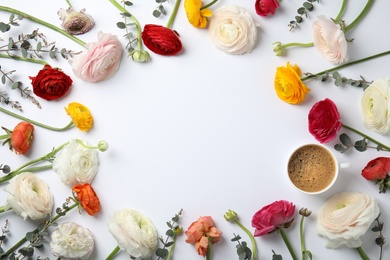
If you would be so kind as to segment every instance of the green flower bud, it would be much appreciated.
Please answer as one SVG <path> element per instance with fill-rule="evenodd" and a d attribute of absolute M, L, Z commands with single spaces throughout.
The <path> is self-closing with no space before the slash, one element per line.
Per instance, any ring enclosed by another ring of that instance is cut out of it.
<path fill-rule="evenodd" d="M 229 209 L 224 215 L 224 218 L 228 221 L 233 221 L 237 219 L 237 213 L 234 211 Z"/>
<path fill-rule="evenodd" d="M 285 48 L 283 46 L 281 42 L 275 42 L 271 45 L 273 46 L 273 50 L 276 54 L 276 56 L 281 56 L 285 54 Z"/>
<path fill-rule="evenodd" d="M 305 217 L 309 217 L 311 215 L 312 211 L 311 211 L 306 208 L 302 208 L 301 210 L 300 208 L 299 214 Z"/>
<path fill-rule="evenodd" d="M 143 51 L 135 50 L 128 55 L 132 56 L 133 61 L 142 62 L 140 63 L 147 62 L 148 62 L 150 58 L 150 56 L 148 52 L 147 51 Z"/>
<path fill-rule="evenodd" d="M 99 141 L 98 145 L 98 149 L 102 152 L 105 152 L 109 147 L 108 143 L 106 141 L 102 140 L 103 141 Z"/>

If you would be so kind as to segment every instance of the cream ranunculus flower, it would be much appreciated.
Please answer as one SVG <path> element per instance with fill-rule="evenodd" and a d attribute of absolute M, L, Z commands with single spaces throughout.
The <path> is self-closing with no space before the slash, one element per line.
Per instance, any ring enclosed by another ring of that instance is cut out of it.
<path fill-rule="evenodd" d="M 91 183 L 98 171 L 99 167 L 98 150 L 89 148 L 87 142 L 75 139 L 73 139 L 58 153 L 53 161 L 53 169 L 60 177 L 63 182 L 68 185 L 72 187 L 77 184 L 82 184 Z"/>
<path fill-rule="evenodd" d="M 7 209 L 11 209 L 18 215 L 19 215 L 25 219 L 29 218 L 33 220 L 41 220 L 47 217 L 47 213 L 48 214 L 52 212 L 54 203 L 52 194 L 47 183 L 32 173 L 26 172 L 18 175 L 10 180 L 8 185 L 3 189 L 10 194 L 7 197 L 5 208 Z"/>
<path fill-rule="evenodd" d="M 347 42 L 344 33 L 341 29 L 340 25 L 335 23 L 333 20 L 329 19 L 322 15 L 318 17 L 318 20 L 313 23 L 312 32 L 313 30 L 313 41 L 314 45 L 322 56 L 326 59 L 333 64 L 340 64 L 345 62 L 348 60 L 347 49 Z"/>
<path fill-rule="evenodd" d="M 241 7 L 233 5 L 225 5 L 215 11 L 210 19 L 208 31 L 209 37 L 217 48 L 229 54 L 243 54 L 252 51 L 256 43 L 258 34 L 258 28 L 259 24 L 253 19 L 248 11 Z"/>
<path fill-rule="evenodd" d="M 93 252 L 95 245 L 94 237 L 90 230 L 77 224 L 73 222 L 66 222 L 61 224 L 52 232 L 50 245 L 53 255 L 62 259 L 89 259 L 89 258 Z"/>
<path fill-rule="evenodd" d="M 149 259 L 154 253 L 158 242 L 157 233 L 155 227 L 149 218 L 137 210 L 126 208 L 127 209 L 118 210 L 111 214 L 108 225 L 109 231 L 117 241 L 119 248 L 126 251 L 131 256 L 136 258 Z"/>
<path fill-rule="evenodd" d="M 363 114 L 364 120 L 364 125 L 369 129 L 382 134 L 389 134 L 390 132 L 390 79 L 386 78 L 382 78 L 375 81 L 366 88 L 363 94 L 361 101 L 361 106 Z"/>
<path fill-rule="evenodd" d="M 320 209 L 317 216 L 317 231 L 318 235 L 327 238 L 327 242 L 326 247 L 334 249 L 344 244 L 351 248 L 358 248 L 362 243 L 360 237 L 365 234 L 374 220 L 378 217 L 380 210 L 377 201 L 373 197 L 357 192 L 345 192 L 334 195 L 327 201 L 323 205 Z"/>

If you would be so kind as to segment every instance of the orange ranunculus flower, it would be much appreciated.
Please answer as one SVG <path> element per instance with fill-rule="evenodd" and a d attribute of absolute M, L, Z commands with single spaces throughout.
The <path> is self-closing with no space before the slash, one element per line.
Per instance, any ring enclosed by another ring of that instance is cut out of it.
<path fill-rule="evenodd" d="M 288 103 L 293 104 L 298 104 L 304 101 L 306 94 L 311 90 L 302 82 L 301 77 L 302 73 L 300 69 L 296 64 L 292 67 L 288 61 L 286 67 L 282 66 L 277 68 L 274 84 L 275 89 L 277 94 L 280 99 Z"/>
<path fill-rule="evenodd" d="M 194 27 L 199 28 L 204 28 L 207 26 L 208 22 L 208 18 L 212 16 L 212 12 L 211 10 L 206 8 L 201 10 L 202 5 L 202 1 L 200 0 L 185 0 L 184 2 L 184 6 L 187 16 L 188 20 Z"/>
<path fill-rule="evenodd" d="M 100 201 L 91 185 L 87 183 L 88 184 L 79 184 L 75 185 L 72 189 L 77 195 L 77 197 L 81 205 L 88 214 L 92 216 L 97 213 L 100 212 Z"/>
<path fill-rule="evenodd" d="M 202 216 L 196 221 L 191 224 L 188 229 L 185 233 L 187 237 L 186 242 L 189 243 L 194 243 L 197 251 L 199 255 L 205 256 L 207 253 L 209 242 L 213 244 L 219 242 L 222 232 L 217 229 L 214 225 L 213 219 L 209 216 Z"/>
<path fill-rule="evenodd" d="M 19 122 L 13 130 L 10 137 L 10 141 L 12 149 L 14 150 L 16 154 L 22 154 L 26 153 L 29 149 L 33 141 L 33 138 L 34 126 L 28 122 Z"/>
<path fill-rule="evenodd" d="M 89 131 L 92 127 L 93 123 L 93 118 L 91 113 L 89 109 L 85 106 L 81 104 L 76 102 L 72 102 L 65 109 L 67 113 L 71 118 L 75 126 L 81 130 L 81 131 L 85 132 Z"/>

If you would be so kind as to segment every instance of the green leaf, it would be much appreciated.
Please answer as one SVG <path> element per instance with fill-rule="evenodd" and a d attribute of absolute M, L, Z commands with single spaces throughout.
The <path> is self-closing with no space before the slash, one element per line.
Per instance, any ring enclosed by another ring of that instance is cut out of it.
<path fill-rule="evenodd" d="M 28 54 L 27 50 L 23 48 L 20 50 L 23 58 L 27 58 Z"/>
<path fill-rule="evenodd" d="M 129 1 L 125 1 L 124 4 L 127 6 L 132 6 L 133 4 L 133 3 Z"/>
<path fill-rule="evenodd" d="M 350 137 L 346 134 L 345 133 L 341 134 L 339 138 L 342 144 L 346 146 L 348 146 L 352 145 L 352 141 Z"/>
<path fill-rule="evenodd" d="M 125 23 L 123 22 L 117 22 L 117 27 L 121 29 L 125 29 L 126 27 Z"/>
<path fill-rule="evenodd" d="M 366 151 L 367 149 L 367 143 L 365 139 L 365 138 L 361 140 L 355 142 L 355 149 L 361 152 Z"/>
<path fill-rule="evenodd" d="M 9 25 L 2 22 L 0 22 L 0 31 L 4 33 L 5 32 L 9 31 L 11 27 Z"/>
<path fill-rule="evenodd" d="M 172 241 L 164 244 L 166 248 L 167 246 L 167 248 L 173 245 L 175 243 Z"/>
<path fill-rule="evenodd" d="M 16 81 L 18 82 L 14 82 L 11 87 L 12 90 L 14 90 L 20 87 L 22 84 L 20 81 Z"/>
<path fill-rule="evenodd" d="M 306 10 L 304 7 L 300 7 L 297 11 L 297 13 L 301 15 L 305 14 Z"/>
<path fill-rule="evenodd" d="M 174 235 L 174 233 L 172 229 L 170 229 L 166 231 L 166 235 L 170 237 L 173 237 Z"/>
<path fill-rule="evenodd" d="M 312 4 L 308 2 L 304 2 L 303 5 L 307 10 L 312 11 L 314 8 L 313 4 Z"/>
<path fill-rule="evenodd" d="M 49 51 L 49 55 L 51 59 L 56 59 L 56 57 L 55 53 L 52 49 Z"/>
<path fill-rule="evenodd" d="M 311 260 L 312 258 L 312 253 L 308 250 L 304 250 L 303 253 L 307 255 Z"/>
<path fill-rule="evenodd" d="M 301 23 L 303 20 L 303 18 L 299 16 L 295 16 L 296 21 L 297 23 Z"/>
<path fill-rule="evenodd" d="M 2 84 L 5 84 L 6 80 L 5 74 L 4 76 L 3 74 L 1 78 Z"/>
<path fill-rule="evenodd" d="M 153 16 L 157 18 L 159 18 L 161 16 L 161 12 L 158 10 L 154 10 L 153 12 Z"/>
<path fill-rule="evenodd" d="M 42 43 L 40 42 L 39 41 L 36 47 L 36 50 L 39 52 L 42 48 Z"/>
<path fill-rule="evenodd" d="M 161 258 L 165 258 L 168 254 L 168 250 L 166 249 L 158 248 L 156 251 L 156 255 Z"/>

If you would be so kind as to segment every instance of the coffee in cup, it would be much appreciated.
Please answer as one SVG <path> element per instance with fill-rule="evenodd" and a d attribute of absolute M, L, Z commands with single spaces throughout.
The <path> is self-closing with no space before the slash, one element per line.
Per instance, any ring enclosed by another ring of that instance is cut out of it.
<path fill-rule="evenodd" d="M 288 176 L 294 186 L 305 193 L 315 194 L 323 192 L 333 185 L 338 175 L 338 164 L 336 159 L 329 149 L 321 145 L 315 144 L 308 144 L 300 147 L 293 152 L 288 161 Z"/>

